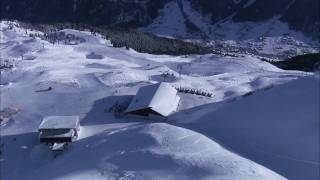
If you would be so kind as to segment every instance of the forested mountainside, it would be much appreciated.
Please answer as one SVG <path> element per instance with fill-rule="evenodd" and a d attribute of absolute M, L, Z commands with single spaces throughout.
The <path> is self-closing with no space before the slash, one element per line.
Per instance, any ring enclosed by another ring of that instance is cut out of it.
<path fill-rule="evenodd" d="M 85 23 L 97 25 L 117 26 L 136 27 L 142 27 L 152 23 L 154 19 L 158 17 L 166 4 L 174 2 L 178 4 L 183 15 L 186 9 L 183 6 L 187 3 L 191 4 L 192 10 L 198 12 L 204 17 L 210 17 L 211 24 L 216 24 L 225 20 L 231 20 L 235 22 L 258 22 L 267 20 L 279 15 L 280 20 L 288 24 L 290 28 L 308 33 L 316 33 L 319 29 L 319 0 L 197 0 L 128 0 L 1 0 L 1 19 L 15 19 L 24 21 L 45 23 L 64 22 Z M 187 18 L 183 21 L 191 27 L 195 25 Z"/>

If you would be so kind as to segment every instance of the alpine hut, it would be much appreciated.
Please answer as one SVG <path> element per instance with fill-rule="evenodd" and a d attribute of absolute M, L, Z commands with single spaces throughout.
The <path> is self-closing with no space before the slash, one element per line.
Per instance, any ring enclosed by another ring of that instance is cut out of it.
<path fill-rule="evenodd" d="M 161 82 L 163 83 L 159 83 L 145 86 L 140 88 L 137 93 L 134 97 L 125 112 L 130 115 L 139 116 L 159 118 L 162 119 L 167 117 L 168 115 L 177 110 L 179 104 L 180 98 L 177 94 L 177 90 L 168 83 Z"/>
<path fill-rule="evenodd" d="M 78 132 L 80 129 L 80 124 L 79 117 L 77 116 L 49 116 L 44 118 L 40 125 L 38 129 L 40 142 L 45 143 L 52 143 L 50 144 L 59 143 L 66 143 L 71 142 L 77 138 L 78 136 Z"/>

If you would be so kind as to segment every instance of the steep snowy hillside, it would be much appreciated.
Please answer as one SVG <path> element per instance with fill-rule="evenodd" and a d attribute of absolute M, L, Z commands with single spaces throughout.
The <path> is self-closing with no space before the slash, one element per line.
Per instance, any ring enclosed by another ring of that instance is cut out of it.
<path fill-rule="evenodd" d="M 1 65 L 0 93 L 1 99 L 0 107 L 1 117 L 1 179 L 7 180 L 34 179 L 75 179 L 79 178 L 92 179 L 224 179 L 283 179 L 291 176 L 265 162 L 254 153 L 250 156 L 232 148 L 235 153 L 225 148 L 232 145 L 229 140 L 213 136 L 208 132 L 222 132 L 214 129 L 203 131 L 196 125 L 194 129 L 177 126 L 179 118 L 189 114 L 186 119 L 191 121 L 199 119 L 199 125 L 206 121 L 207 108 L 195 112 L 191 111 L 206 106 L 211 103 L 223 104 L 228 101 L 234 100 L 243 95 L 289 82 L 313 74 L 296 71 L 287 71 L 281 70 L 253 56 L 233 57 L 208 54 L 187 56 L 154 55 L 138 53 L 130 49 L 112 47 L 111 43 L 99 35 L 94 35 L 88 32 L 67 29 L 61 30 L 78 41 L 62 40 L 54 44 L 34 37 L 29 37 L 30 30 L 9 26 L 5 20 L 1 24 Z M 176 87 L 193 88 L 212 93 L 214 97 L 207 97 L 180 93 L 181 101 L 179 108 L 181 112 L 169 118 L 170 124 L 148 121 L 124 116 L 115 117 L 111 110 L 115 104 L 126 105 L 139 88 L 147 84 L 165 81 Z M 54 158 L 48 147 L 39 144 L 37 130 L 42 118 L 49 115 L 79 115 L 81 119 L 80 139 L 70 145 L 63 154 Z M 246 131 L 256 138 L 253 142 L 268 150 L 274 146 L 266 147 L 267 143 L 255 143 L 266 133 L 255 131 Z M 297 169 L 289 168 L 287 172 L 298 173 Z M 304 151 L 304 145 L 297 151 L 289 151 L 293 153 Z M 230 136 L 236 136 L 239 131 L 232 131 Z M 314 161 L 312 155 L 304 160 Z M 308 126 L 300 131 L 308 130 Z M 258 162 L 268 167 L 262 167 Z M 212 107 L 211 111 L 218 107 Z M 219 140 L 218 145 L 215 138 Z M 248 158 L 243 158 L 239 154 Z"/>
<path fill-rule="evenodd" d="M 320 82 L 319 77 L 313 77 L 303 78 L 271 89 L 266 91 L 260 91 L 251 95 L 223 105 L 216 104 L 206 105 L 199 108 L 190 109 L 174 115 L 177 123 L 178 122 L 187 124 L 181 126 L 191 129 L 216 140 L 234 151 L 266 166 L 290 179 L 319 179 L 319 127 L 320 116 L 319 112 L 320 106 Z"/>

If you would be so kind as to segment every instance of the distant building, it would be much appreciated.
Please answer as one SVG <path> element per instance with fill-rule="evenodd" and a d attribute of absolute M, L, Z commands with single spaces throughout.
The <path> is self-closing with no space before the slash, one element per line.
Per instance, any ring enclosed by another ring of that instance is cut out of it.
<path fill-rule="evenodd" d="M 80 124 L 79 117 L 77 116 L 49 116 L 44 118 L 40 125 L 38 129 L 40 142 L 45 143 L 66 143 L 71 142 L 77 138 L 78 136 L 78 132 L 80 129 Z"/>
<path fill-rule="evenodd" d="M 148 117 L 159 117 L 166 118 L 168 115 L 177 110 L 179 104 L 180 98 L 177 94 L 177 90 L 168 83 L 157 83 L 140 88 L 137 93 L 132 100 L 126 111 L 127 114 Z"/>

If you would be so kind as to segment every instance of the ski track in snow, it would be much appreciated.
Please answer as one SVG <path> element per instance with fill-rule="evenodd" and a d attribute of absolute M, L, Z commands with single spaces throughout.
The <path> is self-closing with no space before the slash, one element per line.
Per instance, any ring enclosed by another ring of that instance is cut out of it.
<path fill-rule="evenodd" d="M 16 27 L 12 30 L 8 29 L 6 22 L 1 22 L 1 45 L 6 44 L 1 51 L 1 60 L 14 59 L 15 68 L 1 72 L 1 109 L 12 106 L 22 110 L 13 116 L 7 125 L 1 128 L 2 147 L 1 164 L 1 179 L 67 179 L 184 179 L 286 179 L 280 175 L 260 165 L 246 158 L 245 153 L 237 153 L 236 149 L 230 148 L 234 153 L 219 145 L 211 134 L 196 128 L 204 121 L 207 114 L 246 98 L 240 96 L 250 92 L 263 93 L 267 87 L 280 85 L 313 74 L 296 71 L 283 71 L 253 56 L 237 57 L 221 57 L 217 55 L 200 55 L 178 56 L 144 54 L 122 48 L 113 48 L 110 42 L 90 33 L 67 29 L 62 31 L 79 36 L 86 41 L 76 45 L 52 44 L 37 38 L 33 39 L 25 35 L 26 30 Z M 168 80 L 176 87 L 198 88 L 213 93 L 215 97 L 209 98 L 187 94 L 181 94 L 180 111 L 169 117 L 169 124 L 125 117 L 116 120 L 107 110 L 115 103 L 129 101 L 139 88 L 147 84 L 163 81 L 160 75 L 165 72 L 173 73 L 175 77 Z M 43 116 L 49 115 L 79 115 L 81 119 L 81 128 L 78 141 L 72 143 L 67 151 L 54 159 L 46 146 L 39 145 L 36 132 Z M 32 54 L 32 60 L 20 59 Z M 302 159 L 288 159 L 308 163 Z M 194 129 L 188 126 L 198 122 Z M 178 66 L 183 67 L 180 76 Z M 52 91 L 46 91 L 47 87 L 52 87 Z M 292 157 L 279 155 L 279 158 Z M 226 146 L 230 144 L 222 142 Z"/>

